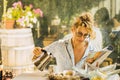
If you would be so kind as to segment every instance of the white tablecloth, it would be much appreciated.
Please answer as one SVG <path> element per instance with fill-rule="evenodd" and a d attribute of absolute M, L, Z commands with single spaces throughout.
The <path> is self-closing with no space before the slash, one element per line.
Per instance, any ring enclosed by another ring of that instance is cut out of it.
<path fill-rule="evenodd" d="M 19 75 L 12 79 L 13 80 L 49 80 L 47 74 L 47 72 L 33 72 L 31 73 L 24 73 L 20 75 Z M 115 74 L 111 76 L 106 80 L 120 80 L 120 78 L 118 74 Z"/>
<path fill-rule="evenodd" d="M 13 80 L 49 80 L 46 73 L 44 72 L 35 72 L 31 73 L 24 73 L 19 75 L 12 79 Z"/>

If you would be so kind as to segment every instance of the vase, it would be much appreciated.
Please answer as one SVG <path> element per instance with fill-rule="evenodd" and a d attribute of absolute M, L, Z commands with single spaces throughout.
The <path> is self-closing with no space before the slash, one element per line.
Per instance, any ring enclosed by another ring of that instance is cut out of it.
<path fill-rule="evenodd" d="M 14 27 L 15 20 L 7 19 L 5 22 L 5 28 L 8 29 L 13 29 Z"/>

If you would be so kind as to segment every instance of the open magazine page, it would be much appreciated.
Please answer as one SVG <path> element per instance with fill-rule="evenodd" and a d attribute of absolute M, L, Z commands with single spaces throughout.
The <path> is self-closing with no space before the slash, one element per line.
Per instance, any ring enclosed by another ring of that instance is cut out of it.
<path fill-rule="evenodd" d="M 87 62 L 93 65 L 94 66 L 98 65 L 99 63 L 99 65 L 102 64 L 103 61 L 111 54 L 113 50 L 112 46 L 108 46 L 106 47 L 100 51 L 94 51 L 90 52 L 90 53 L 87 58 L 86 62 Z"/>

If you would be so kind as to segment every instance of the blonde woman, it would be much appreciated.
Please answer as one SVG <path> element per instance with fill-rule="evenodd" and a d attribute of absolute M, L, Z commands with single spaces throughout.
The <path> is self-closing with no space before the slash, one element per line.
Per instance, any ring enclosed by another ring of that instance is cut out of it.
<path fill-rule="evenodd" d="M 92 17 L 90 13 L 84 13 L 80 16 L 79 16 L 73 24 L 71 28 L 72 36 L 73 34 L 72 38 L 65 40 L 61 40 L 54 42 L 48 46 L 47 45 L 44 49 L 49 52 L 50 52 L 56 57 L 57 63 L 57 67 L 59 71 L 68 70 L 68 69 L 72 69 L 73 66 L 75 66 L 79 68 L 81 68 L 83 65 L 89 52 L 89 51 L 93 50 L 93 49 L 89 43 L 89 41 L 87 41 L 87 38 L 90 38 L 91 32 L 92 34 L 92 29 L 93 21 Z M 37 58 L 42 52 L 40 47 L 36 47 L 33 52 L 34 52 L 34 55 L 33 59 Z"/>
<path fill-rule="evenodd" d="M 62 40 L 61 40 L 54 42 L 48 46 L 47 45 L 44 49 L 49 52 L 53 54 L 56 58 L 57 64 L 57 70 L 60 70 L 57 72 L 61 72 L 65 70 L 72 70 L 73 67 L 77 67 L 78 69 L 83 68 L 83 66 L 90 51 L 94 49 L 89 42 L 88 38 L 92 38 L 90 37 L 92 33 L 93 20 L 92 17 L 90 13 L 85 13 L 79 16 L 71 27 L 72 37 L 68 39 Z M 42 52 L 42 51 L 40 50 L 44 48 L 36 47 L 33 52 L 34 54 L 33 60 L 34 60 L 38 57 L 39 57 Z"/>

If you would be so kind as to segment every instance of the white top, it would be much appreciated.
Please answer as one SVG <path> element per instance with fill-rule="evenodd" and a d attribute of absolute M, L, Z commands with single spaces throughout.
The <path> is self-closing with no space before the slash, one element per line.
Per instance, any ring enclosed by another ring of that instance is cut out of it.
<path fill-rule="evenodd" d="M 102 46 L 103 43 L 102 38 L 102 34 L 99 28 L 95 27 L 92 29 L 94 30 L 96 34 L 95 39 L 92 39 L 90 40 L 92 45 L 93 45 L 96 51 L 98 51 L 102 50 L 103 47 Z"/>
<path fill-rule="evenodd" d="M 53 43 L 46 47 L 45 46 L 45 50 L 47 50 L 47 51 L 52 53 L 54 57 L 55 56 L 56 57 L 57 65 L 57 70 L 60 70 L 57 72 L 60 72 L 66 70 L 71 70 L 74 65 L 76 67 L 79 68 L 83 67 L 83 65 L 88 55 L 89 51 L 93 50 L 92 46 L 90 46 L 90 43 L 88 46 L 86 50 L 84 55 L 79 62 L 75 65 L 74 56 L 73 50 L 71 42 L 71 39 L 67 39 L 69 40 L 60 40 Z"/>

